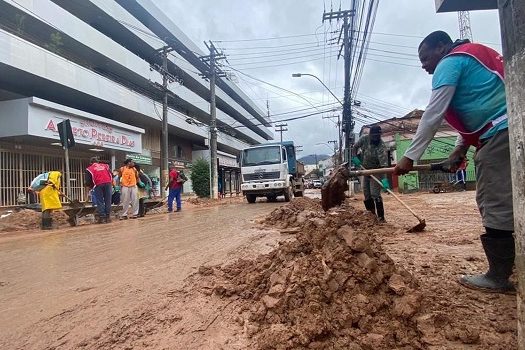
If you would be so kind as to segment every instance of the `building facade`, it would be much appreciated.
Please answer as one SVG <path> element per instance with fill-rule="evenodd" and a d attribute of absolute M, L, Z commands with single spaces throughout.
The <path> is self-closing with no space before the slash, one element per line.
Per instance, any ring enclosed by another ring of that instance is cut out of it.
<path fill-rule="evenodd" d="M 210 114 L 210 84 L 199 76 L 208 69 L 200 58 L 208 54 L 195 45 L 176 25 L 176 20 L 169 18 L 149 0 L 0 0 L 0 206 L 14 205 L 33 177 L 44 171 L 57 170 L 64 172 L 64 152 L 60 145 L 56 124 L 65 119 L 70 119 L 77 145 L 70 150 L 72 198 L 87 199 L 83 187 L 83 171 L 90 156 L 97 155 L 110 162 L 117 169 L 125 158 L 133 158 L 153 179 L 159 194 L 162 101 L 164 93 L 159 67 L 163 64 L 162 48 L 169 49 L 167 65 L 170 81 L 168 88 L 169 160 L 182 168 L 188 168 L 195 157 L 208 150 Z M 267 117 L 235 84 L 224 78 L 218 78 L 216 92 L 218 148 L 224 158 L 235 159 L 240 150 L 250 145 L 263 143 L 274 138 Z M 229 177 L 228 185 L 239 164 L 230 161 L 224 175 Z M 191 183 L 184 189 L 191 192 Z"/>

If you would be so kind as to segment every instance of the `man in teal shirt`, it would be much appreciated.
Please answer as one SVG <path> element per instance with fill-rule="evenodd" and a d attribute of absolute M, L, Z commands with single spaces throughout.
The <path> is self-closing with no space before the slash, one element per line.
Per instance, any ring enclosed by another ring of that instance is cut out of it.
<path fill-rule="evenodd" d="M 497 293 L 515 293 L 515 288 L 509 280 L 513 267 L 515 251 L 513 233 L 514 229 L 513 218 L 509 141 L 505 91 L 501 56 L 491 49 L 479 44 L 472 44 L 467 41 L 453 42 L 446 32 L 436 31 L 427 36 L 419 46 L 419 56 L 423 69 L 433 76 L 430 102 L 423 115 L 411 145 L 395 168 L 395 173 L 401 175 L 413 170 L 413 162 L 419 160 L 445 118 L 460 133 L 455 148 L 448 158 L 454 172 L 465 158 L 471 144 L 477 147 L 475 158 L 477 188 L 476 199 L 482 218 L 485 233 L 480 237 L 489 265 L 489 270 L 486 274 L 461 276 L 459 282 L 466 287 Z"/>

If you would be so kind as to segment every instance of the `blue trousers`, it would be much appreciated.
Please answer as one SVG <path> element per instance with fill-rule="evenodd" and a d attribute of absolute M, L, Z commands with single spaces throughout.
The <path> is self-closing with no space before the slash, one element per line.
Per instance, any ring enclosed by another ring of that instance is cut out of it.
<path fill-rule="evenodd" d="M 175 189 L 171 189 L 170 187 L 169 191 L 168 200 L 168 210 L 169 212 L 173 211 L 173 201 L 175 198 L 176 202 L 177 209 L 181 209 L 181 188 Z"/>
<path fill-rule="evenodd" d="M 94 190 L 96 202 L 96 206 L 100 217 L 103 218 L 109 218 L 111 213 L 112 195 L 112 184 L 107 182 L 106 184 L 102 184 L 95 186 Z"/>

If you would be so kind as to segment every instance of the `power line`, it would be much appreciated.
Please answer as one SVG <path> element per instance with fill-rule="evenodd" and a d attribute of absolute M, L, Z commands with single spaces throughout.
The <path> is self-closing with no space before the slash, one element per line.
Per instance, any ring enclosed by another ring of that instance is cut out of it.
<path fill-rule="evenodd" d="M 267 65 L 252 67 L 244 67 L 244 65 L 240 68 L 244 70 L 250 70 L 266 68 L 270 68 L 283 66 L 287 66 L 301 63 L 305 63 L 313 61 L 317 61 L 325 58 L 321 57 L 320 58 L 316 58 L 308 60 L 303 60 L 281 64 Z M 383 63 L 392 64 L 401 66 L 412 67 L 420 68 L 422 66 L 418 65 L 413 65 L 396 62 L 368 58 L 368 60 L 376 62 Z M 384 55 L 378 56 L 380 55 L 371 54 L 374 56 L 383 57 Z M 233 69 L 233 67 L 231 66 L 227 66 L 228 68 Z M 389 59 L 390 58 L 396 59 L 396 57 L 390 57 L 389 55 Z"/>
<path fill-rule="evenodd" d="M 311 53 L 311 55 L 293 57 L 296 58 L 307 57 L 321 54 L 321 49 L 325 51 L 325 47 L 320 47 L 313 49 L 299 50 L 295 50 L 291 52 L 290 50 L 276 51 L 271 51 L 271 54 L 260 54 L 260 52 L 252 54 L 251 53 L 231 54 L 227 55 L 232 58 L 228 60 L 233 61 L 248 60 L 260 58 L 279 57 L 293 55 L 300 53 Z M 409 53 L 396 51 L 385 50 L 372 47 L 367 50 L 373 51 L 392 54 L 401 56 L 412 57 L 418 57 L 418 55 L 413 53 Z M 353 52 L 359 53 L 360 51 L 357 50 Z M 330 48 L 334 47 L 333 45 L 329 45 Z M 237 57 L 239 56 L 247 56 L 245 57 Z"/>
<path fill-rule="evenodd" d="M 229 67 L 229 68 L 251 79 L 262 83 L 287 92 L 297 96 L 309 103 L 309 104 L 315 108 L 317 108 L 311 102 L 311 101 L 296 93 L 290 90 L 283 88 L 271 83 L 265 81 L 254 77 L 237 69 L 230 66 Z"/>
<path fill-rule="evenodd" d="M 310 33 L 308 34 L 291 35 L 287 36 L 277 36 L 273 37 L 257 38 L 243 39 L 239 39 L 233 40 L 235 39 L 223 40 L 213 40 L 216 42 L 237 42 L 256 41 L 260 41 L 277 40 L 301 37 L 316 36 L 319 34 L 315 33 Z M 336 32 L 331 32 L 334 33 Z"/>

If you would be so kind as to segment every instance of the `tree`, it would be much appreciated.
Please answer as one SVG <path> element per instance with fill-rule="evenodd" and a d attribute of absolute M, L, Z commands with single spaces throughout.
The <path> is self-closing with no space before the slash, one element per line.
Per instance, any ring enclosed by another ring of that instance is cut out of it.
<path fill-rule="evenodd" d="M 190 176 L 192 183 L 193 189 L 196 195 L 201 198 L 205 197 L 209 197 L 210 193 L 210 185 L 209 162 L 201 157 L 192 164 L 192 171 Z"/>

